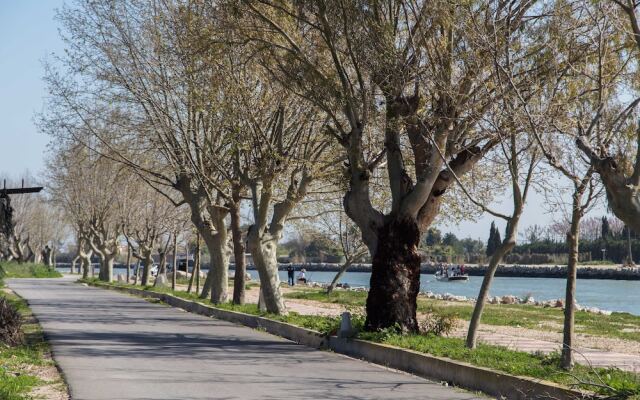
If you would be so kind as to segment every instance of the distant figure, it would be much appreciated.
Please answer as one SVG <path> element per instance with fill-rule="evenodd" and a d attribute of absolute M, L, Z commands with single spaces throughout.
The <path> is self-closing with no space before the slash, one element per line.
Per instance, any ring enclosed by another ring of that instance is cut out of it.
<path fill-rule="evenodd" d="M 463 276 L 465 272 L 465 267 L 463 263 L 460 268 L 460 272 Z"/>
<path fill-rule="evenodd" d="M 294 274 L 294 269 L 290 264 L 287 268 L 288 279 L 288 283 L 290 286 L 294 286 L 295 285 Z"/>
<path fill-rule="evenodd" d="M 306 270 L 304 269 L 305 268 L 301 269 L 299 274 L 298 277 L 298 281 L 305 284 L 307 283 L 307 279 L 305 274 Z"/>
<path fill-rule="evenodd" d="M 447 271 L 447 276 L 449 277 L 453 277 L 455 275 L 454 272 L 454 267 L 451 265 L 449 265 Z"/>

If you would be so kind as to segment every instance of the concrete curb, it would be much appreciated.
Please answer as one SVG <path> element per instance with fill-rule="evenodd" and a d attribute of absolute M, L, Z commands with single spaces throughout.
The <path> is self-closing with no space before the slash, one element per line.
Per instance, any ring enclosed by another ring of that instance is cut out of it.
<path fill-rule="evenodd" d="M 575 390 L 547 381 L 513 375 L 490 369 L 471 365 L 467 363 L 396 347 L 357 339 L 343 339 L 335 336 L 327 337 L 319 332 L 295 326 L 290 324 L 240 312 L 224 310 L 167 294 L 100 283 L 89 283 L 93 286 L 115 290 L 138 296 L 153 298 L 186 311 L 235 323 L 252 328 L 259 329 L 309 347 L 320 349 L 329 349 L 338 353 L 399 370 L 432 380 L 443 381 L 462 388 L 480 391 L 498 398 L 522 400 L 537 399 L 595 399 L 601 398 L 590 392 Z"/>

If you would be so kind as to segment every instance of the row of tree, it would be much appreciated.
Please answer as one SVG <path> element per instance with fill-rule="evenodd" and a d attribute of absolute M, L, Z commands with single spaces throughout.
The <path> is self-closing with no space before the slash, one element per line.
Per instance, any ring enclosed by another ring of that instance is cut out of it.
<path fill-rule="evenodd" d="M 101 256 L 101 279 L 112 280 L 112 264 L 119 238 L 126 236 L 136 256 L 148 261 L 151 249 L 168 247 L 170 233 L 176 237 L 175 214 L 184 210 L 204 240 L 212 261 L 202 292 L 216 304 L 228 299 L 228 237 L 232 238 L 236 272 L 244 275 L 245 242 L 261 278 L 261 300 L 268 312 L 286 313 L 279 287 L 277 249 L 287 223 L 298 217 L 318 216 L 331 211 L 342 247 L 352 254 L 345 265 L 366 250 L 373 263 L 367 305 L 366 329 L 397 327 L 404 331 L 417 331 L 416 311 L 421 261 L 418 249 L 421 237 L 441 215 L 467 215 L 470 209 L 486 212 L 507 222 L 503 239 L 493 240 L 491 258 L 470 325 L 467 344 L 475 348 L 478 326 L 496 268 L 517 243 L 519 223 L 528 195 L 536 184 L 550 190 L 550 173 L 558 173 L 569 186 L 567 241 L 569 249 L 564 364 L 571 365 L 576 267 L 581 219 L 604 191 L 612 212 L 633 230 L 640 231 L 640 202 L 636 193 L 640 182 L 640 130 L 634 116 L 639 99 L 627 101 L 636 91 L 636 71 L 640 37 L 634 1 L 480 1 L 462 2 L 409 0 L 373 1 L 168 0 L 163 2 L 78 0 L 58 13 L 68 50 L 48 65 L 46 79 L 50 91 L 46 111 L 38 117 L 41 129 L 53 137 L 50 182 L 58 202 L 74 223 L 82 260 L 92 251 Z M 485 205 L 504 191 L 514 201 L 511 212 L 499 212 Z M 240 227 L 243 209 L 251 221 L 244 241 Z M 234 302 L 242 298 L 243 282 L 236 280 Z M 355 246 L 354 229 L 362 242 Z"/>

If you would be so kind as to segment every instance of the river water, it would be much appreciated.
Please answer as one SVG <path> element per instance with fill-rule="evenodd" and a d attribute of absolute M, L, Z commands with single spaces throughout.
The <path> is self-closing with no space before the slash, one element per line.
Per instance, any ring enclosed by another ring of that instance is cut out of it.
<path fill-rule="evenodd" d="M 583 306 L 595 307 L 605 310 L 630 313 L 636 315 L 640 315 L 640 281 L 605 280 L 593 279 L 577 279 L 577 303 Z M 491 296 L 515 295 L 519 297 L 530 296 L 539 301 L 564 298 L 566 280 L 557 278 L 527 278 L 495 277 L 490 292 Z M 471 276 L 468 282 L 439 282 L 434 279 L 433 275 L 421 274 L 421 291 L 429 291 L 440 294 L 448 293 L 459 296 L 476 297 L 483 277 Z M 369 287 L 370 272 L 346 272 L 341 281 L 352 286 Z M 322 283 L 330 283 L 336 272 L 309 271 L 305 274 L 310 281 Z M 127 271 L 123 268 L 116 267 L 113 274 L 122 274 Z M 286 271 L 280 271 L 280 277 L 283 282 L 287 281 Z M 254 269 L 249 271 L 253 279 L 258 279 L 258 273 Z M 68 272 L 70 268 L 60 267 L 60 272 Z M 232 271 L 229 276 L 234 276 Z"/>

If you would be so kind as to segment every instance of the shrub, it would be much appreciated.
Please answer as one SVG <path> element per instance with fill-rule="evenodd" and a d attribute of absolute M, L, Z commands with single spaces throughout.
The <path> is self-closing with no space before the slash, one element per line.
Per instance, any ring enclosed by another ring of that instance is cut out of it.
<path fill-rule="evenodd" d="M 455 329 L 459 322 L 458 318 L 455 315 L 449 314 L 431 313 L 426 315 L 425 319 L 420 322 L 420 330 L 426 334 L 432 334 L 436 336 L 448 335 Z"/>
<path fill-rule="evenodd" d="M 0 297 L 0 342 L 1 342 L 9 346 L 14 346 L 22 343 L 23 339 L 22 330 L 22 317 L 17 308 L 12 303 L 8 301 L 6 297 Z"/>

